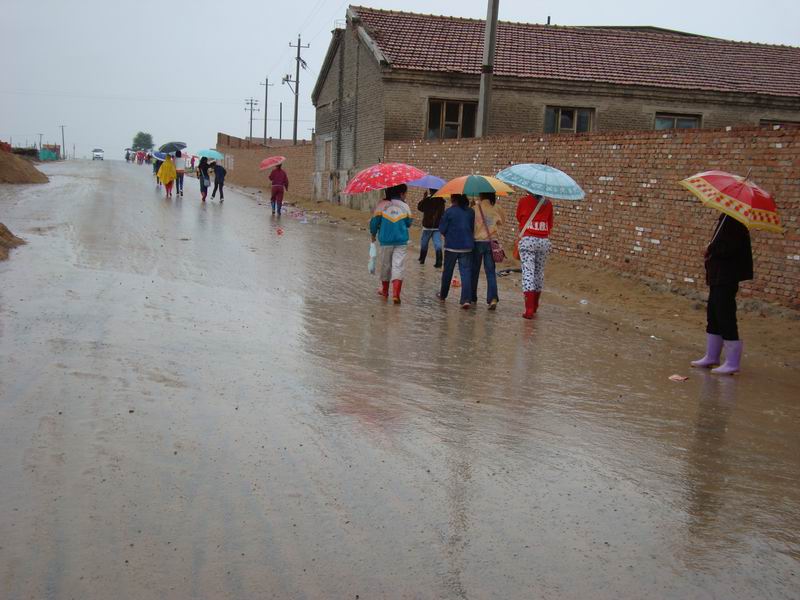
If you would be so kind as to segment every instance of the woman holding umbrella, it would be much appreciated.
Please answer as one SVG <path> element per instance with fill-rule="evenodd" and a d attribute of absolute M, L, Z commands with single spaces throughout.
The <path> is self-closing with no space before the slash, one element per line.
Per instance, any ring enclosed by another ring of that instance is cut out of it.
<path fill-rule="evenodd" d="M 522 278 L 525 307 L 523 318 L 531 320 L 538 309 L 544 279 L 544 268 L 546 260 L 551 248 L 549 237 L 553 226 L 553 207 L 551 202 L 539 195 L 529 194 L 520 199 L 516 211 L 516 217 L 519 225 L 518 244 L 519 253 L 522 269 Z"/>
<path fill-rule="evenodd" d="M 201 201 L 205 202 L 206 200 L 207 192 L 210 185 L 209 171 L 210 167 L 208 160 L 204 155 L 200 160 L 196 172 L 200 185 L 201 197 Z"/>
<path fill-rule="evenodd" d="M 578 201 L 585 197 L 583 190 L 571 177 L 562 171 L 546 164 L 524 163 L 509 167 L 497 174 L 497 178 L 508 184 L 515 185 L 530 193 L 519 200 L 516 212 L 519 229 L 517 245 L 522 266 L 525 307 L 523 318 L 532 319 L 538 309 L 543 285 L 545 261 L 551 248 L 549 237 L 553 226 L 553 205 L 547 198 Z"/>
<path fill-rule="evenodd" d="M 685 179 L 679 183 L 700 199 L 703 204 L 721 211 L 713 236 L 704 253 L 706 277 L 709 293 L 707 308 L 707 346 L 705 354 L 702 358 L 691 363 L 693 367 L 708 368 L 718 365 L 724 350 L 725 362 L 720 367 L 712 369 L 712 373 L 730 375 L 739 372 L 743 347 L 743 343 L 738 334 L 736 295 L 740 281 L 753 279 L 753 262 L 749 229 L 754 228 L 777 232 L 783 232 L 774 201 L 769 193 L 743 177 L 720 171 L 707 171 Z"/>

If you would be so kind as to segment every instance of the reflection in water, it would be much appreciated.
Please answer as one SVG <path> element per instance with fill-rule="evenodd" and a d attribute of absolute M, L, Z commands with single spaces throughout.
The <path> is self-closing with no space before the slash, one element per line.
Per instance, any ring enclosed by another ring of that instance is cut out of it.
<path fill-rule="evenodd" d="M 725 451 L 729 421 L 736 404 L 737 382 L 734 378 L 714 376 L 705 371 L 699 371 L 702 381 L 699 396 L 694 438 L 688 450 L 687 463 L 687 496 L 689 520 L 688 526 L 690 539 L 705 543 L 691 543 L 689 547 L 699 553 L 711 541 L 717 542 L 720 538 L 720 528 L 716 527 L 717 516 L 725 500 L 727 475 L 729 467 L 729 461 Z"/>

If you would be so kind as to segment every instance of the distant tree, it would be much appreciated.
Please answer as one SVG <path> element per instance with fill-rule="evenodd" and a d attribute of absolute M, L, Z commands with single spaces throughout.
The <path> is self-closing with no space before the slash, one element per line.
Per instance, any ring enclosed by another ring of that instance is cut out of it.
<path fill-rule="evenodd" d="M 139 131 L 133 139 L 132 148 L 134 150 L 144 150 L 142 151 L 152 150 L 153 146 L 154 146 L 151 134 Z"/>

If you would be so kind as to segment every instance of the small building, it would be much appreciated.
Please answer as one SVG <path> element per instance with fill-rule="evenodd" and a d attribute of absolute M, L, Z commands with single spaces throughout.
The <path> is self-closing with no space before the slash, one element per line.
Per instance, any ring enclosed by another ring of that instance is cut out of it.
<path fill-rule="evenodd" d="M 638 129 L 711 128 L 738 125 L 800 124 L 800 48 L 730 41 L 652 27 L 573 27 L 501 22 L 498 31 L 488 135 L 528 133 L 573 135 L 585 132 Z M 334 32 L 312 95 L 316 116 L 314 191 L 317 198 L 335 200 L 353 172 L 383 159 L 385 142 L 408 139 L 446 139 L 474 137 L 475 132 L 485 21 L 373 9 L 353 5 L 347 11 L 346 26 Z"/>

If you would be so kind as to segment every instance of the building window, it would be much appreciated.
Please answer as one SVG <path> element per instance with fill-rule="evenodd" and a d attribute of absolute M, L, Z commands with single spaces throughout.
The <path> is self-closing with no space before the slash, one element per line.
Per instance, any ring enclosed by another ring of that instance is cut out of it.
<path fill-rule="evenodd" d="M 594 109 L 590 108 L 581 108 L 559 107 L 547 106 L 545 113 L 545 122 L 544 133 L 578 133 L 591 131 L 593 127 L 594 115 Z"/>
<path fill-rule="evenodd" d="M 655 130 L 682 129 L 700 128 L 701 124 L 701 117 L 698 115 L 690 115 L 661 113 L 656 113 L 655 118 Z"/>
<path fill-rule="evenodd" d="M 429 100 L 428 122 L 426 134 L 427 139 L 445 139 L 468 138 L 475 136 L 475 131 L 477 111 L 477 102 L 471 102 L 436 100 Z"/>
<path fill-rule="evenodd" d="M 764 128 L 772 128 L 776 126 L 785 127 L 800 127 L 800 121 L 781 120 L 767 119 L 760 119 L 760 126 Z"/>

